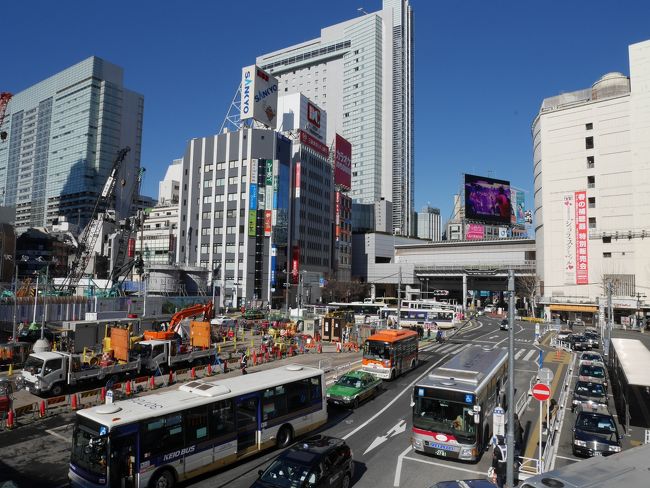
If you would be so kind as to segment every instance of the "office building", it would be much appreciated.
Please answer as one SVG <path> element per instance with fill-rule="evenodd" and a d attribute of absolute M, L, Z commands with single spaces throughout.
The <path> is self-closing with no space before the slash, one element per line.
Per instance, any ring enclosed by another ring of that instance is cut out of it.
<path fill-rule="evenodd" d="M 179 202 L 180 184 L 182 169 L 182 159 L 175 159 L 169 167 L 168 167 L 163 180 L 159 182 L 159 188 L 158 203 L 165 205 Z"/>
<path fill-rule="evenodd" d="M 630 75 L 607 73 L 589 88 L 544 99 L 540 111 L 532 125 L 537 265 L 542 300 L 547 316 L 557 315 L 567 319 L 584 313 L 588 319 L 605 317 L 607 288 L 611 288 L 615 322 L 633 324 L 636 320 L 636 312 L 648 308 L 648 291 L 650 287 L 650 118 L 650 40 L 629 46 Z"/>
<path fill-rule="evenodd" d="M 16 229 L 18 233 L 30 227 L 50 226 L 58 217 L 63 216 L 70 222 L 84 226 L 90 219 L 96 199 L 104 184 L 111 169 L 118 150 L 128 145 L 131 149 L 122 165 L 119 180 L 125 182 L 116 187 L 116 215 L 119 220 L 129 214 L 140 163 L 140 151 L 144 100 L 143 96 L 124 87 L 122 68 L 96 57 L 91 57 L 14 95 L 8 105 L 2 131 L 7 131 L 8 137 L 0 146 L 0 205 L 16 207 Z"/>
<path fill-rule="evenodd" d="M 415 227 L 412 217 L 414 189 L 413 166 L 413 61 L 412 11 L 408 0 L 384 0 L 382 10 L 368 14 L 322 29 L 320 37 L 257 57 L 257 64 L 278 78 L 280 94 L 302 93 L 326 110 L 328 115 L 327 146 L 333 141 L 336 133 L 340 134 L 352 144 L 352 187 L 350 195 L 354 203 L 371 204 L 382 199 L 392 203 L 391 234 L 412 235 Z"/>
<path fill-rule="evenodd" d="M 438 208 L 434 208 L 430 206 L 426 206 L 421 211 L 417 213 L 417 237 L 421 239 L 425 239 L 433 241 L 441 241 L 441 228 L 440 211 Z"/>

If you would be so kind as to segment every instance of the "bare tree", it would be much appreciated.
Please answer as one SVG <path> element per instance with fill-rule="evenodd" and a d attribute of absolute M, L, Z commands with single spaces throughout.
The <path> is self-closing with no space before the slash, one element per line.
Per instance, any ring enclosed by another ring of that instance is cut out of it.
<path fill-rule="evenodd" d="M 540 278 L 536 275 L 525 275 L 517 277 L 516 282 L 517 291 L 524 295 L 528 300 L 530 316 L 534 316 L 534 312 L 536 307 L 536 297 L 539 290 Z"/>

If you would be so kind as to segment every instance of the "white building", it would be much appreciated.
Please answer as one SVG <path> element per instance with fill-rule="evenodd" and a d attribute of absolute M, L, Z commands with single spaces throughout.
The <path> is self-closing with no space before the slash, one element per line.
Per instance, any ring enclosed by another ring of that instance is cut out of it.
<path fill-rule="evenodd" d="M 278 77 L 280 94 L 302 92 L 328 112 L 327 145 L 333 141 L 336 132 L 352 143 L 352 190 L 350 195 L 354 203 L 372 204 L 382 198 L 393 203 L 393 231 L 403 235 L 410 235 L 413 231 L 412 215 L 414 190 L 413 165 L 413 116 L 412 11 L 408 0 L 383 0 L 383 9 L 322 29 L 320 37 L 257 57 L 256 64 Z"/>
<path fill-rule="evenodd" d="M 163 180 L 159 182 L 159 192 L 158 201 L 160 205 L 178 204 L 180 191 L 180 183 L 182 175 L 182 159 L 175 159 L 169 167 L 168 167 Z"/>
<path fill-rule="evenodd" d="M 616 322 L 627 322 L 637 308 L 647 307 L 650 287 L 650 142 L 650 40 L 629 46 L 630 77 L 617 73 L 606 74 L 590 88 L 545 99 L 532 127 L 534 168 L 537 271 L 541 284 L 541 293 L 547 314 L 557 312 L 570 318 L 574 312 L 604 312 L 604 284 L 612 284 Z"/>
<path fill-rule="evenodd" d="M 438 208 L 434 208 L 430 206 L 425 206 L 422 211 L 417 213 L 417 238 L 435 241 L 441 241 L 441 224 L 440 211 Z"/>

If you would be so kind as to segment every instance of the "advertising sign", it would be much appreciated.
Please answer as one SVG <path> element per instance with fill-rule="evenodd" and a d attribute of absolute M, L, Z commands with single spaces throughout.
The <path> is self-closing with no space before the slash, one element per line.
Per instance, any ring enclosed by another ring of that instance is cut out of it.
<path fill-rule="evenodd" d="M 264 232 L 266 237 L 270 237 L 271 233 L 272 225 L 272 211 L 270 210 L 265 210 L 264 218 Z"/>
<path fill-rule="evenodd" d="M 352 146 L 350 142 L 338 134 L 335 135 L 335 173 L 334 177 L 335 181 L 335 185 L 339 185 L 349 190 L 351 187 L 351 160 Z"/>
<path fill-rule="evenodd" d="M 296 162 L 295 169 L 295 197 L 298 198 L 300 197 L 301 174 L 301 164 L 300 162 Z"/>
<path fill-rule="evenodd" d="M 300 129 L 300 142 L 326 158 L 330 157 L 329 156 L 329 150 L 327 146 L 306 132 Z"/>
<path fill-rule="evenodd" d="M 526 217 L 525 200 L 525 193 L 521 191 L 517 191 L 516 196 L 515 210 L 516 218 L 516 224 L 520 225 L 524 225 L 527 221 Z M 532 224 L 532 218 L 530 222 Z"/>
<path fill-rule="evenodd" d="M 273 245 L 271 247 L 271 286 L 275 286 L 276 284 L 276 276 L 277 254 L 277 246 Z"/>
<path fill-rule="evenodd" d="M 278 87 L 278 80 L 274 77 L 255 65 L 246 67 L 242 69 L 241 100 L 241 120 L 253 119 L 271 128 L 275 129 L 277 124 L 277 109 Z"/>
<path fill-rule="evenodd" d="M 499 227 L 498 230 L 500 239 L 509 237 L 508 234 L 508 228 L 504 227 Z"/>
<path fill-rule="evenodd" d="M 321 128 L 321 113 L 320 109 L 310 102 L 307 102 L 307 118 L 308 122 L 315 126 L 317 128 Z"/>
<path fill-rule="evenodd" d="M 570 193 L 563 196 L 563 209 L 562 207 L 564 225 L 563 234 L 564 276 L 564 284 L 574 284 L 576 280 L 576 262 L 575 258 L 576 244 L 575 240 L 576 226 L 576 212 L 574 202 L 574 194 Z"/>
<path fill-rule="evenodd" d="M 466 236 L 466 240 L 480 240 L 484 239 L 485 235 L 485 226 L 478 224 L 467 224 Z"/>
<path fill-rule="evenodd" d="M 576 258 L 577 262 L 576 275 L 576 284 L 580 285 L 584 284 L 588 284 L 588 229 L 587 206 L 586 191 L 577 191 L 574 196 L 575 202 L 576 218 L 575 216 L 576 228 L 575 234 L 576 240 Z"/>
<path fill-rule="evenodd" d="M 250 210 L 256 210 L 257 208 L 257 198 L 258 194 L 257 191 L 257 185 L 252 183 L 249 186 L 249 206 Z"/>
<path fill-rule="evenodd" d="M 293 246 L 292 251 L 292 261 L 291 265 L 292 283 L 298 283 L 299 266 L 300 252 L 300 246 Z"/>
<path fill-rule="evenodd" d="M 273 185 L 273 160 L 269 159 L 266 160 L 265 181 L 265 185 L 268 186 Z"/>
<path fill-rule="evenodd" d="M 491 178 L 466 174 L 465 177 L 465 216 L 467 219 L 506 224 L 511 222 L 510 183 L 504 180 L 499 180 Z"/>
<path fill-rule="evenodd" d="M 257 212 L 254 210 L 249 210 L 248 227 L 248 236 L 251 237 L 255 237 L 256 235 L 256 230 Z"/>

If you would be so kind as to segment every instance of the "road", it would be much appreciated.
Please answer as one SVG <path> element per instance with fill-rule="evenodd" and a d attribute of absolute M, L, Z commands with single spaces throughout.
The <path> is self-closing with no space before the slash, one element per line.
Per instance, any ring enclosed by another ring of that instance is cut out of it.
<path fill-rule="evenodd" d="M 413 384 L 437 365 L 471 344 L 502 347 L 507 346 L 507 332 L 498 330 L 498 320 L 480 316 L 477 321 L 444 344 L 426 343 L 421 344 L 421 363 L 418 368 L 392 382 L 385 382 L 382 393 L 354 411 L 330 409 L 329 422 L 322 428 L 323 433 L 346 439 L 353 451 L 356 467 L 354 487 L 382 487 L 386 486 L 425 487 L 442 480 L 484 477 L 492 460 L 488 452 L 477 464 L 461 463 L 415 453 L 410 447 L 411 416 L 410 395 Z M 14 480 L 15 486 L 65 486 L 71 434 L 70 427 L 71 415 L 62 415 L 0 436 L 0 487 L 4 481 Z M 258 470 L 265 468 L 279 452 L 271 451 L 222 470 L 208 474 L 183 485 L 195 487 L 249 487 L 257 477 Z M 537 370 L 538 349 L 533 345 L 534 325 L 526 323 L 516 323 L 515 370 L 514 378 L 517 398 L 526 394 L 530 380 Z M 352 361 L 358 355 L 335 355 L 335 362 Z"/>

